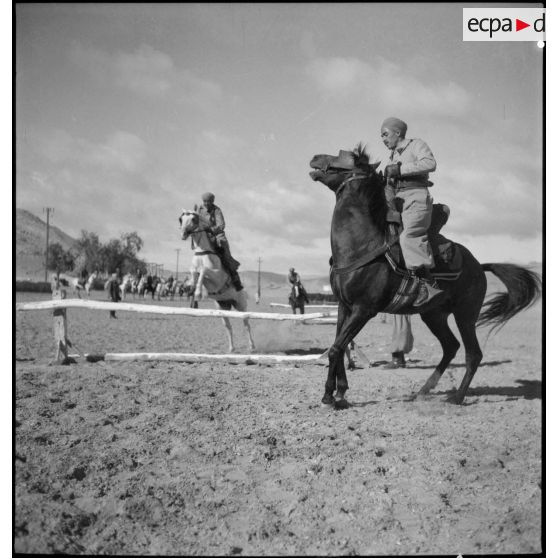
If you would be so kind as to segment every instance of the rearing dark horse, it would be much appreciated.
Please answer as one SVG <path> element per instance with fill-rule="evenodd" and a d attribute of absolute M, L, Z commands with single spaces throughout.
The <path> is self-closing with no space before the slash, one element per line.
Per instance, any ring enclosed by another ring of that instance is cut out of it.
<path fill-rule="evenodd" d="M 353 164 L 340 163 L 340 157 L 329 155 L 315 155 L 310 163 L 312 180 L 321 182 L 335 193 L 336 199 L 331 226 L 332 267 L 330 273 L 331 288 L 339 301 L 337 328 L 335 340 L 329 351 L 329 369 L 322 403 L 345 409 L 348 405 L 345 396 L 348 386 L 343 357 L 346 347 L 368 321 L 379 312 L 385 312 L 401 284 L 402 276 L 394 271 L 385 256 L 387 235 L 386 206 L 383 178 L 369 162 L 369 156 L 360 144 L 353 152 L 342 152 L 345 160 L 350 155 Z M 419 392 L 423 396 L 436 386 L 446 368 L 456 354 L 460 345 L 447 324 L 449 315 L 453 314 L 465 348 L 466 358 L 466 371 L 460 386 L 452 400 L 458 404 L 462 402 L 482 358 L 482 354 L 476 335 L 476 325 L 501 326 L 517 313 L 532 305 L 540 297 L 541 283 L 539 276 L 530 270 L 511 264 L 496 263 L 480 264 L 465 247 L 458 245 L 463 257 L 462 274 L 454 281 L 437 280 L 444 292 L 425 306 L 418 309 L 409 304 L 393 313 L 420 313 L 422 319 L 441 344 L 444 356 Z M 487 286 L 486 271 L 492 272 L 503 282 L 509 292 L 496 294 L 483 305 Z"/>

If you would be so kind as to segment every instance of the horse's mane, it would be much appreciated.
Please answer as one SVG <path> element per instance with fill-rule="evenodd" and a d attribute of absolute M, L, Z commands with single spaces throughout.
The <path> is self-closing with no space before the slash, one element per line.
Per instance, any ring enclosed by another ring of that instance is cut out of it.
<path fill-rule="evenodd" d="M 370 211 L 374 222 L 381 231 L 385 230 L 387 225 L 386 217 L 387 209 L 385 194 L 383 177 L 375 171 L 375 165 L 370 165 L 370 155 L 366 150 L 366 146 L 360 141 L 353 151 L 354 166 L 366 173 L 366 178 L 360 185 L 359 192 Z"/>

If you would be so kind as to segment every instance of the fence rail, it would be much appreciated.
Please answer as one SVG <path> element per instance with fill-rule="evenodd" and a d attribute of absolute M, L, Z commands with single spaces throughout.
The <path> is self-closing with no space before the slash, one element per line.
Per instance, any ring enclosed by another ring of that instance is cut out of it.
<path fill-rule="evenodd" d="M 285 320 L 300 321 L 335 316 L 337 312 L 323 312 L 301 315 L 254 312 L 244 312 L 209 309 L 180 308 L 163 306 L 115 302 L 90 301 L 76 298 L 77 299 L 67 299 L 20 303 L 16 303 L 16 311 L 51 310 L 70 308 L 81 308 L 90 310 L 123 311 L 172 315 L 185 315 L 199 317 L 221 317 L 245 319 L 245 318 L 281 321 Z"/>

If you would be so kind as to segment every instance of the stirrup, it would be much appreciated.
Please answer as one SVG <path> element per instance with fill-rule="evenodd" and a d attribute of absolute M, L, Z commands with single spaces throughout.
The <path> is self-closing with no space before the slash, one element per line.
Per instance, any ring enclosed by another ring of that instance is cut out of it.
<path fill-rule="evenodd" d="M 437 296 L 443 293 L 443 290 L 439 289 L 435 281 L 433 285 L 421 279 L 421 284 L 419 289 L 419 294 L 417 298 L 413 304 L 414 307 L 419 307 L 424 305 L 428 303 Z M 426 290 L 426 297 L 424 297 L 424 293 Z"/>

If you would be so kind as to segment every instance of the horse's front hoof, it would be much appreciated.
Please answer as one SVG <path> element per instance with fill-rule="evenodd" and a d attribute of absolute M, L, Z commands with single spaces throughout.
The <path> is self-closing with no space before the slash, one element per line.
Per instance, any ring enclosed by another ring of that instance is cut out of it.
<path fill-rule="evenodd" d="M 330 406 L 335 404 L 335 400 L 333 396 L 334 395 L 326 394 L 325 394 L 322 399 L 321 401 L 323 405 L 328 405 Z"/>
<path fill-rule="evenodd" d="M 334 408 L 337 410 L 344 410 L 349 408 L 349 404 L 347 400 L 345 399 L 338 399 L 340 400 L 336 400 L 334 404 Z"/>
<path fill-rule="evenodd" d="M 448 403 L 456 405 L 462 405 L 464 400 L 464 397 L 457 393 L 450 395 L 444 400 Z"/>

